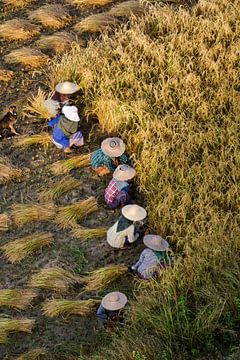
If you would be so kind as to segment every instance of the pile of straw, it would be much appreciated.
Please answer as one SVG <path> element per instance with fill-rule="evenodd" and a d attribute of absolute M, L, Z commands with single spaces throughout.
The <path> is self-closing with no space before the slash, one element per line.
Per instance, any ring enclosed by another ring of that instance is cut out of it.
<path fill-rule="evenodd" d="M 71 48 L 72 44 L 77 41 L 76 37 L 72 34 L 64 31 L 60 32 L 58 32 L 52 35 L 42 36 L 41 37 L 36 43 L 36 45 L 40 47 L 41 49 L 49 51 L 52 51 L 56 53 L 61 53 L 66 51 Z"/>
<path fill-rule="evenodd" d="M 46 358 L 47 354 L 47 350 L 43 348 L 38 348 L 31 350 L 13 359 L 16 360 L 39 360 L 45 358 Z"/>
<path fill-rule="evenodd" d="M 0 184 L 4 184 L 10 181 L 18 180 L 23 177 L 24 173 L 25 172 L 21 169 L 18 169 L 14 167 L 9 163 L 10 164 L 1 164 L 0 162 Z"/>
<path fill-rule="evenodd" d="M 129 1 L 123 2 L 114 6 L 109 10 L 108 14 L 109 14 L 116 17 L 128 17 L 132 15 L 137 16 L 143 15 L 145 12 L 143 5 L 141 5 L 139 1 L 131 0 Z"/>
<path fill-rule="evenodd" d="M 9 41 L 20 40 L 25 40 L 30 39 L 34 36 L 40 33 L 40 28 L 34 24 L 33 24 L 26 20 L 22 19 L 13 19 L 5 22 L 0 25 L 0 37 L 1 37 Z"/>
<path fill-rule="evenodd" d="M 75 238 L 79 239 L 80 241 L 84 241 L 92 239 L 102 238 L 106 235 L 108 228 L 104 227 L 96 228 L 97 229 L 92 228 L 88 228 L 80 226 L 75 228 L 71 231 L 71 235 Z"/>
<path fill-rule="evenodd" d="M 74 30 L 79 33 L 87 32 L 94 33 L 101 32 L 105 30 L 111 31 L 119 22 L 116 18 L 106 13 L 102 13 L 98 14 L 95 14 L 88 17 L 84 19 L 79 22 L 74 26 Z"/>
<path fill-rule="evenodd" d="M 12 72 L 14 71 L 7 70 L 0 68 L 0 81 L 7 82 L 9 82 L 12 78 L 14 73 Z"/>
<path fill-rule="evenodd" d="M 44 91 L 39 88 L 37 93 L 36 95 L 32 95 L 28 100 L 28 104 L 24 106 L 23 110 L 27 112 L 29 117 L 29 115 L 34 116 L 31 114 L 38 115 L 40 118 L 45 119 L 49 119 L 56 113 L 52 114 L 50 113 L 45 103 L 46 99 L 47 99 L 47 95 Z M 50 142 L 51 137 L 46 133 L 40 134 L 40 135 L 47 139 L 46 143 Z M 25 146 L 26 138 L 20 140 L 20 145 L 18 146 L 22 146 L 21 144 L 22 142 L 24 147 Z M 32 136 L 31 139 L 36 139 L 35 134 L 33 138 Z M 39 133 L 38 135 L 38 140 L 39 138 Z"/>
<path fill-rule="evenodd" d="M 89 314 L 100 302 L 100 300 L 94 299 L 82 300 L 78 300 L 56 299 L 52 299 L 54 300 L 49 300 L 44 303 L 42 308 L 45 315 L 52 317 L 63 315 L 63 316 L 76 315 L 84 316 Z"/>
<path fill-rule="evenodd" d="M 0 344 L 5 344 L 8 340 L 8 336 L 10 333 L 17 332 L 24 332 L 31 333 L 35 320 L 31 319 L 24 318 L 18 319 L 14 318 L 10 318 L 1 316 L 0 319 Z"/>
<path fill-rule="evenodd" d="M 30 289 L 2 289 L 4 290 L 0 290 L 0 307 L 5 307 L 12 308 L 20 310 L 26 309 L 31 303 L 33 299 L 37 297 L 38 293 L 34 290 Z"/>
<path fill-rule="evenodd" d="M 14 144 L 15 147 L 22 147 L 26 148 L 33 145 L 49 145 L 51 142 L 52 137 L 51 136 L 49 133 L 45 132 L 42 133 L 29 136 L 22 136 L 15 139 Z"/>
<path fill-rule="evenodd" d="M 65 177 L 59 181 L 51 184 L 49 184 L 49 188 L 40 192 L 38 197 L 40 201 L 50 201 L 59 199 L 62 195 L 69 191 L 73 190 L 81 185 L 81 181 L 72 177 L 68 176 Z"/>
<path fill-rule="evenodd" d="M 12 213 L 11 213 L 13 220 L 16 224 L 19 227 L 31 222 L 38 221 L 47 221 L 53 219 L 56 213 L 56 208 L 54 204 L 52 203 L 48 203 L 44 204 L 16 204 L 12 205 Z"/>
<path fill-rule="evenodd" d="M 0 215 L 0 231 L 7 231 L 9 228 L 10 223 L 10 219 L 8 215 L 4 213 L 3 213 L 1 214 Z"/>
<path fill-rule="evenodd" d="M 4 59 L 7 63 L 12 64 L 21 64 L 24 66 L 35 69 L 38 68 L 42 67 L 46 64 L 48 60 L 48 56 L 42 53 L 40 50 L 27 47 L 23 47 L 12 51 L 4 57 Z"/>
<path fill-rule="evenodd" d="M 23 7 L 27 5 L 33 1 L 34 0 L 2 0 L 2 2 L 6 5 L 7 5 L 17 8 Z"/>
<path fill-rule="evenodd" d="M 96 6 L 103 6 L 111 3 L 114 0 L 66 0 L 72 5 L 74 5 L 81 8 L 83 7 Z"/>
<path fill-rule="evenodd" d="M 43 26 L 48 27 L 55 29 L 58 29 L 64 26 L 71 21 L 71 17 L 69 14 L 62 5 L 58 4 L 47 4 L 43 6 L 34 11 L 30 12 L 29 13 L 29 19 L 31 20 L 35 20 L 41 23 Z"/>
<path fill-rule="evenodd" d="M 59 175 L 69 173 L 71 170 L 90 165 L 90 160 L 91 154 L 85 154 L 87 155 L 82 155 L 76 156 L 66 160 L 60 160 L 54 163 L 50 166 L 50 170 L 56 175 Z"/>

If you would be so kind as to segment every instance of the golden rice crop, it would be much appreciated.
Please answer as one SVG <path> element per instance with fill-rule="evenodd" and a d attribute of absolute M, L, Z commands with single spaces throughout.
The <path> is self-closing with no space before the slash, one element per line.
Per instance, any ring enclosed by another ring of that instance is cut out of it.
<path fill-rule="evenodd" d="M 19 7 L 23 7 L 27 5 L 33 1 L 34 0 L 2 0 L 2 1 L 5 5 L 9 5 L 17 8 Z"/>
<path fill-rule="evenodd" d="M 95 14 L 83 19 L 75 25 L 74 26 L 74 30 L 79 33 L 88 32 L 92 33 L 101 32 L 105 30 L 111 30 L 118 24 L 118 20 L 114 17 L 105 13 L 101 13 L 99 14 Z"/>
<path fill-rule="evenodd" d="M 30 20 L 34 20 L 40 22 L 43 26 L 48 27 L 55 29 L 58 29 L 64 26 L 71 21 L 71 17 L 64 7 L 62 5 L 58 4 L 47 4 L 39 8 L 34 11 L 29 12 L 29 18 Z"/>
<path fill-rule="evenodd" d="M 84 289 L 87 291 L 98 291 L 106 289 L 109 284 L 114 281 L 118 278 L 126 274 L 126 273 L 128 269 L 125 265 L 111 265 L 107 266 L 91 272 L 86 276 L 82 279 L 82 283 L 84 283 Z"/>
<path fill-rule="evenodd" d="M 67 51 L 65 50 L 69 50 L 74 42 L 79 42 L 74 35 L 65 31 L 61 31 L 63 32 L 59 32 L 52 34 L 54 35 L 47 35 L 41 36 L 41 37 L 36 43 L 36 45 L 40 47 L 43 50 L 52 51 L 56 53 L 61 53 Z"/>
<path fill-rule="evenodd" d="M 28 116 L 34 116 L 36 115 L 42 119 L 46 119 L 48 120 L 55 114 L 51 114 L 48 109 L 45 103 L 45 101 L 48 97 L 46 93 L 40 88 L 39 87 L 37 94 L 35 95 L 31 95 L 31 96 L 28 100 L 28 104 L 24 106 L 23 110 L 26 112 Z M 47 138 L 48 138 L 47 133 L 45 133 L 46 137 Z"/>
<path fill-rule="evenodd" d="M 36 232 L 32 234 L 12 241 L 7 243 L 1 247 L 2 250 L 7 259 L 12 263 L 19 262 L 23 259 L 30 255 L 34 252 L 40 249 L 42 249 L 42 247 L 51 245 L 54 241 L 53 235 L 50 233 L 38 232 Z"/>
<path fill-rule="evenodd" d="M 8 340 L 8 335 L 15 332 L 22 332 L 31 333 L 33 327 L 35 322 L 35 320 L 26 318 L 19 318 L 21 319 L 14 318 L 10 318 L 1 316 L 0 319 L 0 343 L 6 343 Z"/>
<path fill-rule="evenodd" d="M 47 350 L 43 348 L 38 348 L 31 350 L 13 359 L 16 360 L 39 360 L 45 358 L 47 355 Z"/>
<path fill-rule="evenodd" d="M 33 24 L 26 20 L 22 19 L 16 19 L 18 18 L 10 20 L 9 20 L 5 22 L 0 25 L 0 37 L 10 41 L 17 40 L 26 40 L 31 38 L 36 35 L 40 33 L 40 28 L 34 24 Z"/>
<path fill-rule="evenodd" d="M 90 160 L 91 154 L 87 154 L 85 155 L 81 155 L 75 156 L 69 159 L 65 160 L 60 160 L 54 163 L 50 166 L 50 170 L 56 175 L 66 174 L 67 173 L 74 169 L 90 165 Z"/>
<path fill-rule="evenodd" d="M 80 239 L 78 240 L 85 241 L 91 239 L 103 238 L 106 235 L 108 228 L 103 227 L 97 228 L 88 228 L 80 226 L 78 226 L 71 231 L 71 235 L 75 238 Z"/>
<path fill-rule="evenodd" d="M 103 6 L 108 4 L 112 2 L 114 0 L 67 0 L 71 5 L 75 5 L 81 8 L 81 7 L 98 6 Z"/>
<path fill-rule="evenodd" d="M 46 268 L 39 271 L 39 272 L 32 276 L 28 284 L 29 287 L 46 289 L 51 290 L 58 292 L 64 292 L 68 290 L 69 286 L 80 282 L 81 280 L 80 276 L 68 271 L 58 267 L 54 267 L 56 268 Z"/>
<path fill-rule="evenodd" d="M 48 56 L 44 54 L 39 50 L 28 47 L 23 47 L 12 51 L 4 57 L 5 61 L 10 64 L 21 64 L 24 66 L 35 69 L 36 68 L 42 67 L 46 64 L 48 60 Z"/>
<path fill-rule="evenodd" d="M 1 215 L 0 213 L 0 231 L 7 231 L 9 227 L 10 223 L 10 219 L 8 215 L 6 213 L 2 213 Z M 1 165 L 0 168 L 1 170 Z"/>
<path fill-rule="evenodd" d="M 59 181 L 55 182 L 56 183 L 49 184 L 49 188 L 44 190 L 40 192 L 38 197 L 40 201 L 47 201 L 56 200 L 60 197 L 67 192 L 72 190 L 80 186 L 81 185 L 81 181 L 79 181 L 79 180 L 69 176 L 65 176 L 64 178 Z"/>
<path fill-rule="evenodd" d="M 75 203 L 70 205 L 64 206 L 58 208 L 58 212 L 55 221 L 56 225 L 57 224 L 62 228 L 76 227 L 77 223 L 77 222 L 83 219 L 89 214 L 93 212 L 97 211 L 98 207 L 97 202 L 95 197 L 91 197 L 85 200 L 81 200 Z"/>
<path fill-rule="evenodd" d="M 16 204 L 12 205 L 12 211 L 11 213 L 13 220 L 16 224 L 19 227 L 31 222 L 38 221 L 47 221 L 53 219 L 56 213 L 56 208 L 54 204 L 52 203 L 48 203 L 44 204 Z"/>
<path fill-rule="evenodd" d="M 144 7 L 140 3 L 139 1 L 131 0 L 130 1 L 126 1 L 116 5 L 111 8 L 108 12 L 108 14 L 109 14 L 116 17 L 128 17 L 132 15 L 136 16 L 143 15 L 145 11 Z"/>
<path fill-rule="evenodd" d="M 7 82 L 9 82 L 12 78 L 14 74 L 13 71 L 7 70 L 0 68 L 0 81 Z"/>
<path fill-rule="evenodd" d="M 42 132 L 42 133 L 29 136 L 21 136 L 15 139 L 14 144 L 15 147 L 28 147 L 34 145 L 47 145 L 51 143 L 51 134 L 50 134 L 46 132 Z"/>
<path fill-rule="evenodd" d="M 21 169 L 18 169 L 14 167 L 10 164 L 7 165 L 3 164 L 0 163 L 0 184 L 3 184 L 8 182 L 9 181 L 19 180 L 19 179 L 23 177 L 24 173 L 25 172 Z"/>
<path fill-rule="evenodd" d="M 30 289 L 2 289 L 4 290 L 0 290 L 0 307 L 5 307 L 17 309 L 22 310 L 27 308 L 31 303 L 34 298 L 37 297 L 38 293 L 34 290 Z"/>
<path fill-rule="evenodd" d="M 100 302 L 101 301 L 96 299 L 80 300 L 76 300 L 58 299 L 54 299 L 52 300 L 48 300 L 43 304 L 42 309 L 45 315 L 52 317 L 63 315 L 62 316 L 76 315 L 85 316 L 92 312 L 95 308 Z"/>

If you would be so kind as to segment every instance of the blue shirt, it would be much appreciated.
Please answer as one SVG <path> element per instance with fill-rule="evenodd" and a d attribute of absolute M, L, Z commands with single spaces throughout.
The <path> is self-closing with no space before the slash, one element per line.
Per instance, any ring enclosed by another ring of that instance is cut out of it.
<path fill-rule="evenodd" d="M 106 166 L 112 173 L 116 168 L 118 166 L 113 164 L 113 159 L 109 156 L 103 153 L 104 152 L 100 149 L 97 150 L 92 153 L 91 158 L 91 164 L 92 168 L 98 168 L 102 166 Z M 117 157 L 119 163 L 124 164 L 130 164 L 130 160 L 126 154 L 123 154 L 119 157 Z"/>
<path fill-rule="evenodd" d="M 63 132 L 58 126 L 58 121 L 59 123 L 60 117 L 62 115 L 58 115 L 47 123 L 49 124 L 48 125 L 53 127 L 53 131 L 52 136 L 54 141 L 57 143 L 61 144 L 63 147 L 64 148 L 68 148 L 70 145 L 70 141 L 69 137 L 66 136 Z"/>

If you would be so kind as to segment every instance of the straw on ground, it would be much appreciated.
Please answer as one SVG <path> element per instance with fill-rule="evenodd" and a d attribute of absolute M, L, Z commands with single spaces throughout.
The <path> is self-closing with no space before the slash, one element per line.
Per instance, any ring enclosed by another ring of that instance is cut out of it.
<path fill-rule="evenodd" d="M 9 214 L 3 213 L 1 214 L 0 215 L 0 231 L 7 231 L 9 228 L 9 224 L 10 226 L 11 221 L 8 215 Z"/>
<path fill-rule="evenodd" d="M 85 316 L 92 312 L 100 302 L 101 301 L 97 299 L 79 300 L 78 300 L 56 299 L 52 299 L 54 300 L 48 300 L 43 304 L 42 309 L 45 315 L 52 317 L 59 316 L 63 316 L 76 315 Z"/>
<path fill-rule="evenodd" d="M 44 190 L 39 193 L 38 197 L 40 201 L 50 201 L 59 199 L 61 196 L 67 192 L 72 190 L 78 187 L 82 184 L 81 181 L 70 176 L 65 177 L 59 181 L 57 181 L 54 183 L 49 184 L 48 188 Z"/>
<path fill-rule="evenodd" d="M 21 179 L 24 175 L 24 171 L 22 169 L 18 169 L 12 166 L 10 163 L 6 164 L 1 164 L 0 162 L 0 184 L 2 184 L 7 183 L 7 182 Z"/>
<path fill-rule="evenodd" d="M 63 32 L 58 32 L 52 35 L 47 35 L 41 36 L 41 37 L 36 43 L 36 45 L 40 47 L 43 50 L 52 51 L 56 53 L 61 53 L 71 48 L 72 44 L 75 42 L 85 45 L 84 41 L 80 42 L 74 35 L 65 31 L 61 31 Z"/>
<path fill-rule="evenodd" d="M 34 145 L 49 145 L 51 142 L 51 134 L 50 134 L 46 132 L 42 132 L 42 133 L 29 136 L 19 136 L 19 137 L 15 139 L 14 144 L 15 147 L 28 147 Z"/>
<path fill-rule="evenodd" d="M 19 40 L 25 40 L 30 39 L 34 36 L 38 34 L 39 34 L 40 30 L 39 26 L 33 24 L 26 20 L 22 19 L 16 19 L 9 20 L 5 22 L 0 25 L 0 37 L 10 41 Z"/>
<path fill-rule="evenodd" d="M 101 32 L 105 30 L 109 31 L 113 30 L 113 29 L 119 22 L 116 18 L 106 13 L 102 13 L 98 14 L 95 14 L 88 17 L 82 20 L 75 25 L 74 26 L 74 30 L 79 33 L 87 32 L 94 33 Z"/>
<path fill-rule="evenodd" d="M 58 4 L 47 4 L 43 6 L 34 11 L 30 12 L 29 13 L 29 18 L 30 20 L 34 20 L 40 22 L 43 26 L 48 27 L 55 29 L 58 29 L 62 27 L 71 21 L 71 17 L 67 11 L 62 5 Z"/>
<path fill-rule="evenodd" d="M 30 289 L 2 289 L 4 290 L 0 290 L 0 307 L 5 307 L 12 308 L 20 310 L 26 309 L 31 303 L 33 299 L 37 297 L 38 294 L 36 290 Z"/>
<path fill-rule="evenodd" d="M 48 56 L 44 54 L 39 50 L 28 47 L 23 47 L 12 51 L 4 57 L 5 61 L 10 64 L 21 64 L 26 67 L 33 68 L 33 69 L 43 67 L 41 66 L 47 65 L 46 64 L 48 60 Z"/>
<path fill-rule="evenodd" d="M 89 214 L 96 211 L 98 208 L 97 201 L 95 197 L 91 197 L 85 200 L 81 200 L 75 203 L 70 205 L 64 206 L 58 208 L 58 212 L 55 221 L 56 225 L 57 224 L 62 228 L 66 228 L 73 227 L 77 226 L 77 222 L 83 219 Z"/>
<path fill-rule="evenodd" d="M 14 73 L 12 72 L 14 71 L 7 70 L 0 68 L 0 81 L 7 82 L 9 82 L 12 78 Z"/>
<path fill-rule="evenodd" d="M 76 169 L 82 167 L 89 166 L 90 164 L 90 160 L 91 154 L 85 154 L 87 155 L 82 155 L 76 156 L 66 160 L 60 160 L 50 165 L 50 170 L 56 175 L 66 174 L 67 173 L 74 169 Z"/>
<path fill-rule="evenodd" d="M 2 1 L 5 5 L 9 5 L 17 8 L 26 6 L 27 5 L 33 1 L 34 0 L 2 0 Z"/>
<path fill-rule="evenodd" d="M 103 6 L 111 3 L 114 0 L 68 0 L 66 1 L 72 5 L 75 5 L 81 8 L 83 7 L 96 6 Z"/>
<path fill-rule="evenodd" d="M 48 353 L 46 349 L 42 348 L 38 348 L 31 350 L 13 359 L 16 360 L 39 360 L 45 358 L 46 358 L 47 354 Z"/>
<path fill-rule="evenodd" d="M 114 6 L 109 10 L 108 14 L 109 14 L 116 17 L 128 17 L 132 15 L 137 16 L 143 15 L 145 13 L 146 9 L 144 9 L 143 5 L 141 5 L 139 1 L 131 0 L 129 1 L 123 2 Z"/>
<path fill-rule="evenodd" d="M 71 235 L 75 238 L 79 239 L 81 241 L 86 241 L 86 240 L 102 238 L 105 236 L 106 236 L 107 230 L 107 228 L 105 227 L 95 228 L 90 228 L 79 226 L 78 226 L 71 231 Z"/>
<path fill-rule="evenodd" d="M 31 333 L 33 327 L 35 322 L 35 320 L 26 318 L 19 318 L 21 319 L 5 317 L 1 316 L 0 319 L 0 344 L 6 343 L 8 340 L 8 335 L 15 332 L 22 332 Z"/>
<path fill-rule="evenodd" d="M 13 220 L 16 224 L 16 225 L 20 227 L 28 223 L 30 223 L 36 221 L 46 221 L 50 220 L 54 218 L 56 213 L 56 206 L 52 203 L 48 203 L 44 204 L 16 204 L 12 205 L 12 211 L 11 213 Z"/>
<path fill-rule="evenodd" d="M 81 281 L 81 277 L 73 273 L 58 267 L 54 267 L 56 268 L 46 268 L 39 271 L 39 272 L 32 276 L 28 284 L 29 287 L 46 289 L 51 290 L 58 292 L 66 292 L 71 284 L 72 285 L 73 285 L 80 282 Z"/>
<path fill-rule="evenodd" d="M 54 240 L 52 233 L 42 232 L 36 232 L 32 234 L 12 241 L 5 244 L 1 248 L 4 253 L 5 257 L 12 263 L 19 262 L 28 256 L 37 251 L 45 246 L 49 246 L 53 244 Z"/>

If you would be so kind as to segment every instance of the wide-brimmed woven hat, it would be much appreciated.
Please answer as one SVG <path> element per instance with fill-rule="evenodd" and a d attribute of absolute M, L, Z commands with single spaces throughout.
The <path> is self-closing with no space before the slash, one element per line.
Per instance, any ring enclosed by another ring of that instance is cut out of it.
<path fill-rule="evenodd" d="M 112 292 L 104 296 L 101 303 L 104 308 L 108 310 L 119 310 L 123 308 L 126 304 L 127 303 L 127 299 L 126 295 L 120 292 Z"/>
<path fill-rule="evenodd" d="M 135 169 L 130 166 L 126 164 L 120 164 L 116 169 L 113 174 L 113 178 L 116 180 L 121 181 L 126 181 L 132 179 L 136 174 L 136 173 Z"/>
<path fill-rule="evenodd" d="M 124 153 L 125 149 L 125 145 L 122 139 L 121 139 L 117 137 L 112 137 L 114 138 L 108 138 L 102 141 L 101 146 L 103 153 L 111 157 L 118 157 L 122 155 Z"/>
<path fill-rule="evenodd" d="M 80 120 L 78 113 L 78 110 L 76 106 L 71 106 L 65 105 L 62 109 L 62 113 L 64 114 L 66 118 L 70 120 L 75 122 L 79 122 Z"/>
<path fill-rule="evenodd" d="M 59 108 L 59 103 L 56 101 L 51 99 L 47 99 L 46 101 L 45 99 L 45 105 L 48 111 L 51 116 L 56 116 L 58 112 Z"/>
<path fill-rule="evenodd" d="M 165 251 L 168 249 L 169 245 L 169 243 L 161 237 L 162 236 L 151 234 L 147 234 L 149 235 L 145 235 L 143 239 L 144 244 L 149 248 L 156 251 Z"/>
<path fill-rule="evenodd" d="M 65 82 L 60 83 L 56 85 L 55 90 L 60 93 L 63 94 L 72 94 L 78 91 L 81 88 L 78 85 L 69 81 L 65 81 Z"/>
<path fill-rule="evenodd" d="M 122 215 L 126 218 L 132 221 L 140 221 L 144 219 L 147 215 L 147 214 L 146 210 L 142 207 L 138 205 L 134 204 L 130 204 L 125 206 L 122 208 Z"/>

